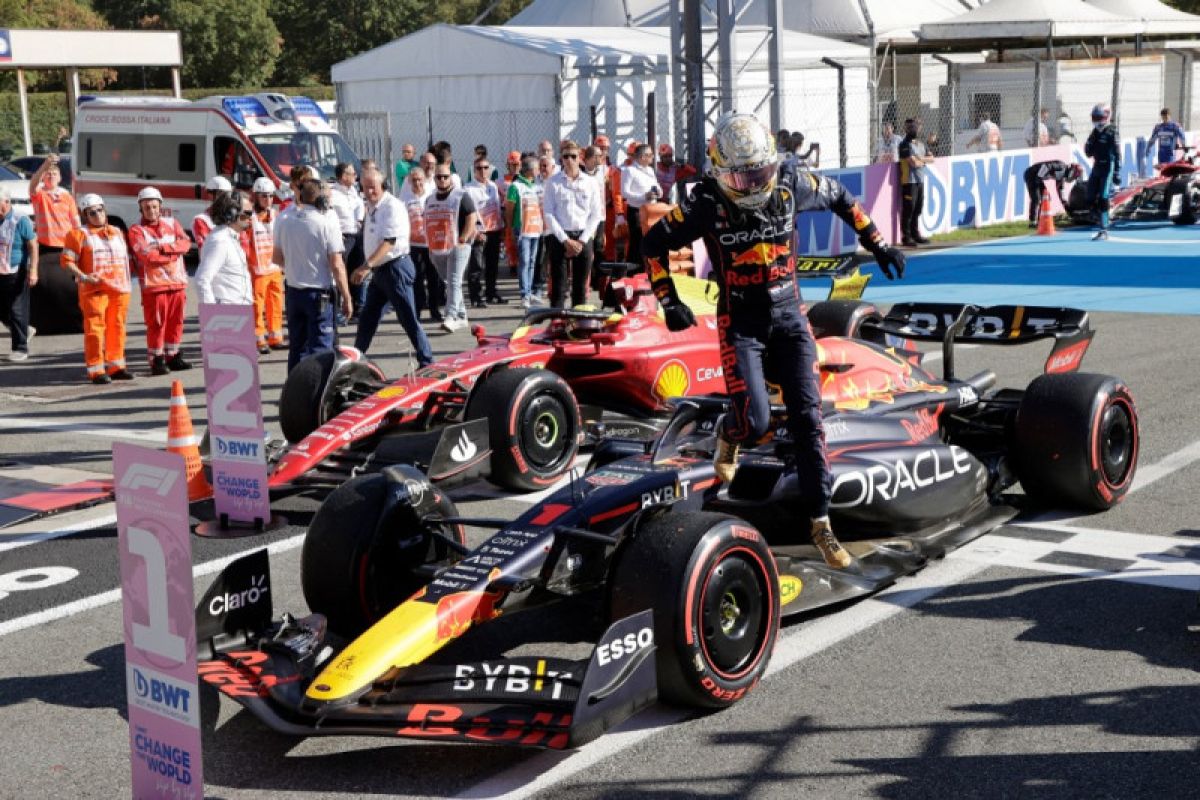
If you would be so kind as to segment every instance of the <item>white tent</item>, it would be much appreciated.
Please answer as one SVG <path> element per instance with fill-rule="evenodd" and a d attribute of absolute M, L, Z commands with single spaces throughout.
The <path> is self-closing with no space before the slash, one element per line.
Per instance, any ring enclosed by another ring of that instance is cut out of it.
<path fill-rule="evenodd" d="M 1141 21 L 1145 26 L 1144 33 L 1154 35 L 1200 33 L 1200 16 L 1190 14 L 1168 6 L 1156 0 L 1085 0 L 1089 4 L 1118 16 Z"/>
<path fill-rule="evenodd" d="M 942 21 L 925 23 L 920 26 L 920 39 L 927 41 L 981 40 L 1002 43 L 1006 40 L 1021 39 L 1043 41 L 1047 38 L 1068 38 L 1114 36 L 1131 36 L 1141 32 L 1143 27 L 1140 22 L 1118 16 L 1081 0 L 991 0 L 978 8 Z"/>

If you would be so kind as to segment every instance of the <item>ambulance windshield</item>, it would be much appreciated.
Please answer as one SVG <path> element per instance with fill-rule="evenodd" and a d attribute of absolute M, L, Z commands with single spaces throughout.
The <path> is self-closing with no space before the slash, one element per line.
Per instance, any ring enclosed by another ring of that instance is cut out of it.
<path fill-rule="evenodd" d="M 286 183 L 290 172 L 294 166 L 304 164 L 316 167 L 324 180 L 333 180 L 335 166 L 341 162 L 353 163 L 358 168 L 359 160 L 343 139 L 337 133 L 320 133 L 298 132 L 256 135 L 251 137 L 256 147 L 272 170 Z"/>

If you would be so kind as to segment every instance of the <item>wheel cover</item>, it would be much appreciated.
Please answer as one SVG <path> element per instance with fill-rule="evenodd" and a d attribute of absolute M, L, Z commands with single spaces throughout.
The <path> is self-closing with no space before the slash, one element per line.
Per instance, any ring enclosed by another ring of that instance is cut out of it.
<path fill-rule="evenodd" d="M 519 438 L 522 454 L 531 467 L 540 471 L 555 468 L 566 456 L 570 447 L 570 437 L 565 434 L 570 428 L 570 421 L 566 408 L 559 398 L 549 393 L 534 395 L 522 411 L 519 429 Z"/>
<path fill-rule="evenodd" d="M 724 558 L 714 566 L 703 591 L 700 607 L 700 627 L 705 653 L 711 666 L 721 675 L 732 676 L 743 671 L 757 659 L 770 622 L 763 605 L 764 589 L 759 572 L 738 554 Z"/>
<path fill-rule="evenodd" d="M 1110 486 L 1118 486 L 1124 483 L 1132 466 L 1132 456 L 1134 448 L 1134 434 L 1132 417 L 1128 408 L 1124 403 L 1113 403 L 1106 408 L 1101 419 L 1098 443 L 1101 469 L 1105 480 Z"/>

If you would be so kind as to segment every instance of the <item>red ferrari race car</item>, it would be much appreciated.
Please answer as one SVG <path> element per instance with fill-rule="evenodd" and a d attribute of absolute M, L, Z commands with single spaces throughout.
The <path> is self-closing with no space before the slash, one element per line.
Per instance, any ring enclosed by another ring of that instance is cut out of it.
<path fill-rule="evenodd" d="M 717 341 L 715 311 L 704 280 L 680 277 L 680 292 L 699 318 L 699 325 L 677 334 L 668 330 L 646 276 L 624 274 L 633 265 L 609 264 L 599 267 L 610 277 L 604 310 L 533 309 L 510 336 L 489 336 L 481 326 L 474 326 L 477 348 L 442 360 L 389 383 L 379 368 L 350 347 L 313 356 L 300 363 L 287 377 L 279 401 L 280 426 L 291 445 L 279 455 L 269 481 L 274 491 L 336 486 L 355 475 L 397 464 L 416 464 L 434 481 L 463 481 L 484 475 L 502 487 L 525 492 L 552 485 L 570 469 L 589 429 L 597 435 L 650 436 L 665 422 L 670 398 L 725 391 Z M 796 269 L 801 276 L 834 278 L 832 297 L 858 298 L 868 281 L 847 258 L 799 258 Z M 834 308 L 818 302 L 809 310 L 816 331 L 852 335 L 862 321 L 876 312 L 868 306 L 843 319 Z"/>
<path fill-rule="evenodd" d="M 313 519 L 304 544 L 300 576 L 311 616 L 273 621 L 267 593 L 235 610 L 210 601 L 264 587 L 268 573 L 265 550 L 227 568 L 197 609 L 201 681 L 242 704 L 275 731 L 292 735 L 370 735 L 562 748 L 585 743 L 658 697 L 686 707 L 723 708 L 743 699 L 763 677 L 784 617 L 866 596 L 1013 518 L 1020 504 L 1104 510 L 1120 501 L 1132 483 L 1138 457 L 1138 417 L 1130 391 L 1116 377 L 1076 372 L 1092 335 L 1086 313 L 1072 309 L 901 304 L 863 327 L 863 336 L 944 341 L 942 378 L 921 368 L 919 354 L 851 338 L 827 337 L 818 342 L 833 489 L 833 523 L 855 562 L 846 570 L 829 569 L 796 521 L 800 498 L 780 407 L 768 439 L 745 453 L 733 481 L 722 485 L 712 465 L 715 426 L 728 401 L 720 396 L 676 398 L 674 416 L 653 441 L 608 439 L 596 449 L 587 471 L 515 520 L 463 518 L 450 500 L 411 465 L 354 478 L 331 493 Z M 990 369 L 962 380 L 953 376 L 953 341 L 1007 345 L 1047 339 L 1055 341 L 1043 372 L 1024 389 L 999 388 Z M 584 659 L 530 655 L 557 614 L 570 642 L 596 642 Z M 473 551 L 465 547 L 465 525 L 498 530 Z M 1008 492 L 1020 482 L 1028 498 Z"/>

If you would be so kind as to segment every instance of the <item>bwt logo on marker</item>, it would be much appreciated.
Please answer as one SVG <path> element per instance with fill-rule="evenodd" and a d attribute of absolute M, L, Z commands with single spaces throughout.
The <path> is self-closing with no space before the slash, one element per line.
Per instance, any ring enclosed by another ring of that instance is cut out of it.
<path fill-rule="evenodd" d="M 163 469 L 146 464 L 133 464 L 122 477 L 119 485 L 124 488 L 131 489 L 149 488 L 154 490 L 159 496 L 164 497 L 168 494 L 178 477 L 177 471 Z"/>
<path fill-rule="evenodd" d="M 198 724 L 198 712 L 193 699 L 193 688 L 175 681 L 171 677 L 143 667 L 128 665 L 128 683 L 131 702 L 138 707 L 163 717 L 180 722 L 194 725 Z"/>
<path fill-rule="evenodd" d="M 241 332 L 248 320 L 246 317 L 229 315 L 216 315 L 208 319 L 203 331 L 209 333 L 213 333 L 226 330 L 236 333 Z"/>
<path fill-rule="evenodd" d="M 223 460 L 251 463 L 262 463 L 264 459 L 261 441 L 256 439 L 219 436 L 213 437 L 217 455 Z"/>

